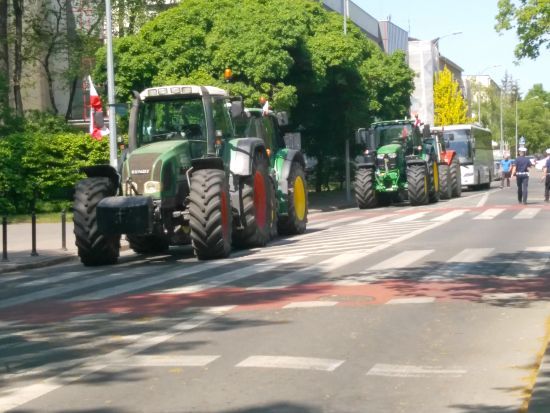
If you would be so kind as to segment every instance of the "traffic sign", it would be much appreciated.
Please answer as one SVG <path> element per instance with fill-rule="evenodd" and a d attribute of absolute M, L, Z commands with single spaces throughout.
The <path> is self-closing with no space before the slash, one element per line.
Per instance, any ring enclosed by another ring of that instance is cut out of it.
<path fill-rule="evenodd" d="M 519 140 L 519 144 L 521 145 L 525 145 L 526 141 L 524 136 L 521 136 Z"/>

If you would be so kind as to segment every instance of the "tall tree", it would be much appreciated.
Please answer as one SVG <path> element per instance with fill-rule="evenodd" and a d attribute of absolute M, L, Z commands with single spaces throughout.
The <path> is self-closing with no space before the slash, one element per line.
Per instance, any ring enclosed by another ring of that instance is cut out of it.
<path fill-rule="evenodd" d="M 21 86 L 23 66 L 23 24 L 24 4 L 24 0 L 12 0 L 15 25 L 14 52 L 13 88 L 16 115 L 22 117 L 23 115 L 23 104 L 21 92 Z"/>
<path fill-rule="evenodd" d="M 498 0 L 498 13 L 496 17 L 497 22 L 495 29 L 499 32 L 515 29 L 519 42 L 515 49 L 515 54 L 518 59 L 528 58 L 535 59 L 540 55 L 540 49 L 543 47 L 550 48 L 550 1 L 546 0 L 521 0 L 519 4 L 511 0 Z"/>
<path fill-rule="evenodd" d="M 442 126 L 454 124 L 466 123 L 468 119 L 467 116 L 467 106 L 458 83 L 453 77 L 452 72 L 445 66 L 443 70 L 436 74 L 434 86 L 434 113 L 435 111 L 434 122 L 435 126 Z"/>

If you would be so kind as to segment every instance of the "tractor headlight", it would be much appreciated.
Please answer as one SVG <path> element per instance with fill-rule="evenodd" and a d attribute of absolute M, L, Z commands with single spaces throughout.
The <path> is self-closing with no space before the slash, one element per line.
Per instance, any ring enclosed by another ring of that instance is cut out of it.
<path fill-rule="evenodd" d="M 384 159 L 385 155 L 386 154 L 378 154 L 377 157 L 377 159 L 382 159 L 380 160 Z"/>
<path fill-rule="evenodd" d="M 161 191 L 161 186 L 160 182 L 156 181 L 146 181 L 144 185 L 144 194 L 150 194 L 157 193 Z"/>
<path fill-rule="evenodd" d="M 395 159 L 397 157 L 397 153 L 389 153 L 388 155 L 390 159 Z"/>

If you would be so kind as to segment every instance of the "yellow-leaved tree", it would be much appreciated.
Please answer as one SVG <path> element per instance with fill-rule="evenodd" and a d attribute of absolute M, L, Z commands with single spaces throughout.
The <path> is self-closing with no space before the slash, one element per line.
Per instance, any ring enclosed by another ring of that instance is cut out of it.
<path fill-rule="evenodd" d="M 434 88 L 434 122 L 435 126 L 442 126 L 454 124 L 460 124 L 469 122 L 467 115 L 467 106 L 458 83 L 454 78 L 451 71 L 445 66 L 443 70 L 437 73 L 435 77 Z"/>

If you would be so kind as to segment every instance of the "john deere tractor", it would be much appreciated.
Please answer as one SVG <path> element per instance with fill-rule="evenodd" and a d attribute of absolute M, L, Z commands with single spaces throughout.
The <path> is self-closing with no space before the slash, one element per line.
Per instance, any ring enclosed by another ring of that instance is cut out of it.
<path fill-rule="evenodd" d="M 356 200 L 359 208 L 370 208 L 380 205 L 386 205 L 393 201 L 408 199 L 412 205 L 420 205 L 438 201 L 440 193 L 437 148 L 432 141 L 428 126 L 421 132 L 419 127 L 415 127 L 413 120 L 396 120 L 373 123 L 369 130 L 363 129 L 358 129 L 356 141 L 363 146 L 363 152 L 358 161 L 354 185 Z"/>
<path fill-rule="evenodd" d="M 119 253 L 121 235 L 126 235 L 131 248 L 138 253 L 165 252 L 170 245 L 191 244 L 198 259 L 210 259 L 228 256 L 233 243 L 243 246 L 263 246 L 277 231 L 277 206 L 276 187 L 281 182 L 291 182 L 294 158 L 286 156 L 283 162 L 284 168 L 280 178 L 271 173 L 270 158 L 265 141 L 259 136 L 240 137 L 236 135 L 234 121 L 244 114 L 242 100 L 230 97 L 223 89 L 208 86 L 174 85 L 150 88 L 135 94 L 130 116 L 128 152 L 119 171 L 108 165 L 91 166 L 83 169 L 88 178 L 77 183 L 74 202 L 74 228 L 79 256 L 83 264 L 91 266 L 116 263 Z"/>

